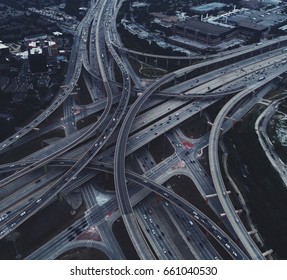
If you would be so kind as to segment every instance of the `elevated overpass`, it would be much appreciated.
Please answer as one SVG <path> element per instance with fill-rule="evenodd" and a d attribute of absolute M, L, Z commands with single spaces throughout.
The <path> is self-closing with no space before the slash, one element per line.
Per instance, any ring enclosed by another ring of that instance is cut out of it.
<path fill-rule="evenodd" d="M 222 125 L 224 120 L 227 116 L 228 112 L 243 98 L 254 91 L 276 78 L 282 73 L 286 71 L 284 68 L 281 73 L 277 73 L 272 75 L 265 80 L 257 83 L 242 91 L 231 99 L 220 111 L 215 120 L 212 126 L 210 134 L 210 138 L 208 150 L 210 169 L 213 182 L 219 199 L 223 207 L 224 211 L 232 226 L 236 232 L 238 237 L 248 252 L 252 259 L 265 259 L 262 253 L 255 244 L 243 225 L 240 221 L 236 212 L 227 194 L 227 192 L 221 172 L 220 165 L 218 157 L 218 144 L 219 138 L 222 133 Z"/>

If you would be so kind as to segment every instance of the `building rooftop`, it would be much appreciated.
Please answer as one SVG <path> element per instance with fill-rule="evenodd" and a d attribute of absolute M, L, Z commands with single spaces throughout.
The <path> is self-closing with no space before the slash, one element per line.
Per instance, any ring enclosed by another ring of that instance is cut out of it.
<path fill-rule="evenodd" d="M 0 43 L 0 49 L 5 49 L 9 47 L 5 45 L 6 44 Z"/>
<path fill-rule="evenodd" d="M 194 30 L 199 30 L 200 32 L 208 34 L 209 33 L 216 35 L 219 35 L 226 32 L 230 30 L 229 28 L 220 26 L 213 24 L 208 23 L 197 20 L 192 20 L 192 19 L 187 21 L 174 24 L 177 26 L 186 27 L 188 27 L 186 28 L 196 31 Z"/>
<path fill-rule="evenodd" d="M 24 38 L 24 41 L 33 41 L 39 39 L 46 39 L 48 37 L 47 34 L 41 33 L 39 34 L 27 36 Z"/>
<path fill-rule="evenodd" d="M 43 52 L 41 47 L 34 47 L 36 48 L 32 48 L 30 51 L 30 54 L 42 54 L 42 52 Z"/>
<path fill-rule="evenodd" d="M 261 31 L 261 32 L 266 30 L 267 28 L 267 27 L 253 22 L 247 21 L 240 21 L 239 23 L 238 21 L 238 26 L 248 28 L 254 30 Z"/>
<path fill-rule="evenodd" d="M 135 7 L 137 8 L 146 7 L 144 6 L 149 6 L 150 4 L 144 2 L 140 2 L 136 1 L 132 3 L 132 7 L 135 8 Z"/>
<path fill-rule="evenodd" d="M 236 14 L 230 15 L 232 16 L 227 17 L 227 23 L 239 24 L 240 23 L 245 22 L 249 24 L 256 24 L 262 26 L 268 27 L 273 26 L 277 24 L 285 22 L 287 20 L 287 16 L 281 13 L 280 9 L 279 8 L 277 9 L 273 9 L 268 11 L 246 10 Z"/>
<path fill-rule="evenodd" d="M 195 12 L 204 13 L 212 11 L 218 9 L 220 9 L 226 6 L 226 4 L 218 2 L 213 2 L 211 3 L 205 4 L 193 7 L 192 8 L 191 10 Z"/>
<path fill-rule="evenodd" d="M 52 35 L 59 36 L 63 35 L 64 34 L 58 31 L 56 31 L 52 33 L 54 34 Z"/>
<path fill-rule="evenodd" d="M 34 48 L 41 45 L 53 46 L 57 44 L 53 41 L 48 41 L 47 40 L 43 41 L 39 42 L 41 41 L 33 41 L 28 44 L 29 48 Z"/>

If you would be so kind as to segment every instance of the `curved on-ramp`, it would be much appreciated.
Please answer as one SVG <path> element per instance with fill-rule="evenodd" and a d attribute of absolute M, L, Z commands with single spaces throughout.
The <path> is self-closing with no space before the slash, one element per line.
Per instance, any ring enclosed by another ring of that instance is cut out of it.
<path fill-rule="evenodd" d="M 218 155 L 218 143 L 221 133 L 221 128 L 224 121 L 227 115 L 232 108 L 243 98 L 265 84 L 271 81 L 283 72 L 276 73 L 267 78 L 262 82 L 258 82 L 246 89 L 242 91 L 238 94 L 228 101 L 218 114 L 213 124 L 210 134 L 210 138 L 208 152 L 210 169 L 213 182 L 214 186 L 226 215 L 230 223 L 237 235 L 239 239 L 252 259 L 265 259 L 262 253 L 248 233 L 246 229 L 243 224 L 239 220 L 234 208 L 227 194 L 223 178 L 221 173 L 219 160 Z"/>

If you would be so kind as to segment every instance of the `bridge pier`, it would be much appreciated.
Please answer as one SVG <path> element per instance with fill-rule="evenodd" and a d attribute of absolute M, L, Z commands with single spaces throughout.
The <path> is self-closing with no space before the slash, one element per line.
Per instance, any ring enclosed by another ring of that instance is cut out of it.
<path fill-rule="evenodd" d="M 213 124 L 212 122 L 208 121 L 207 122 L 207 130 L 208 132 L 211 128 Z"/>
<path fill-rule="evenodd" d="M 247 234 L 252 235 L 257 233 L 257 230 L 255 229 L 247 232 L 249 233 Z"/>
<path fill-rule="evenodd" d="M 224 130 L 221 126 L 220 131 L 220 136 L 222 136 Z"/>
<path fill-rule="evenodd" d="M 272 254 L 273 252 L 273 250 L 271 249 L 266 251 L 263 253 L 264 258 L 265 257 Z"/>
<path fill-rule="evenodd" d="M 232 122 L 232 128 L 234 128 L 234 126 L 237 120 L 233 118 L 225 116 L 227 117 L 224 118 L 231 120 Z"/>
<path fill-rule="evenodd" d="M 209 198 L 217 197 L 219 195 L 216 193 L 212 194 L 210 194 L 205 196 L 205 201 L 207 205 Z"/>
<path fill-rule="evenodd" d="M 242 213 L 242 209 L 239 209 L 234 211 L 238 214 Z M 221 213 L 220 215 L 221 217 L 225 217 L 226 215 L 226 213 Z"/>
<path fill-rule="evenodd" d="M 200 108 L 200 112 L 199 113 L 201 118 L 203 111 L 201 107 Z"/>

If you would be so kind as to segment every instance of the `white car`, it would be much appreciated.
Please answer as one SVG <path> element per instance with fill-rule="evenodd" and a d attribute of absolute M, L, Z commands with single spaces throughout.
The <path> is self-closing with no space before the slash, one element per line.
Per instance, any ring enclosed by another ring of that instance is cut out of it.
<path fill-rule="evenodd" d="M 228 245 L 226 242 L 225 246 L 229 249 L 230 249 L 229 243 Z"/>
<path fill-rule="evenodd" d="M 9 215 L 5 213 L 4 215 L 3 213 L 0 219 L 3 220 L 7 218 L 8 216 Z"/>

